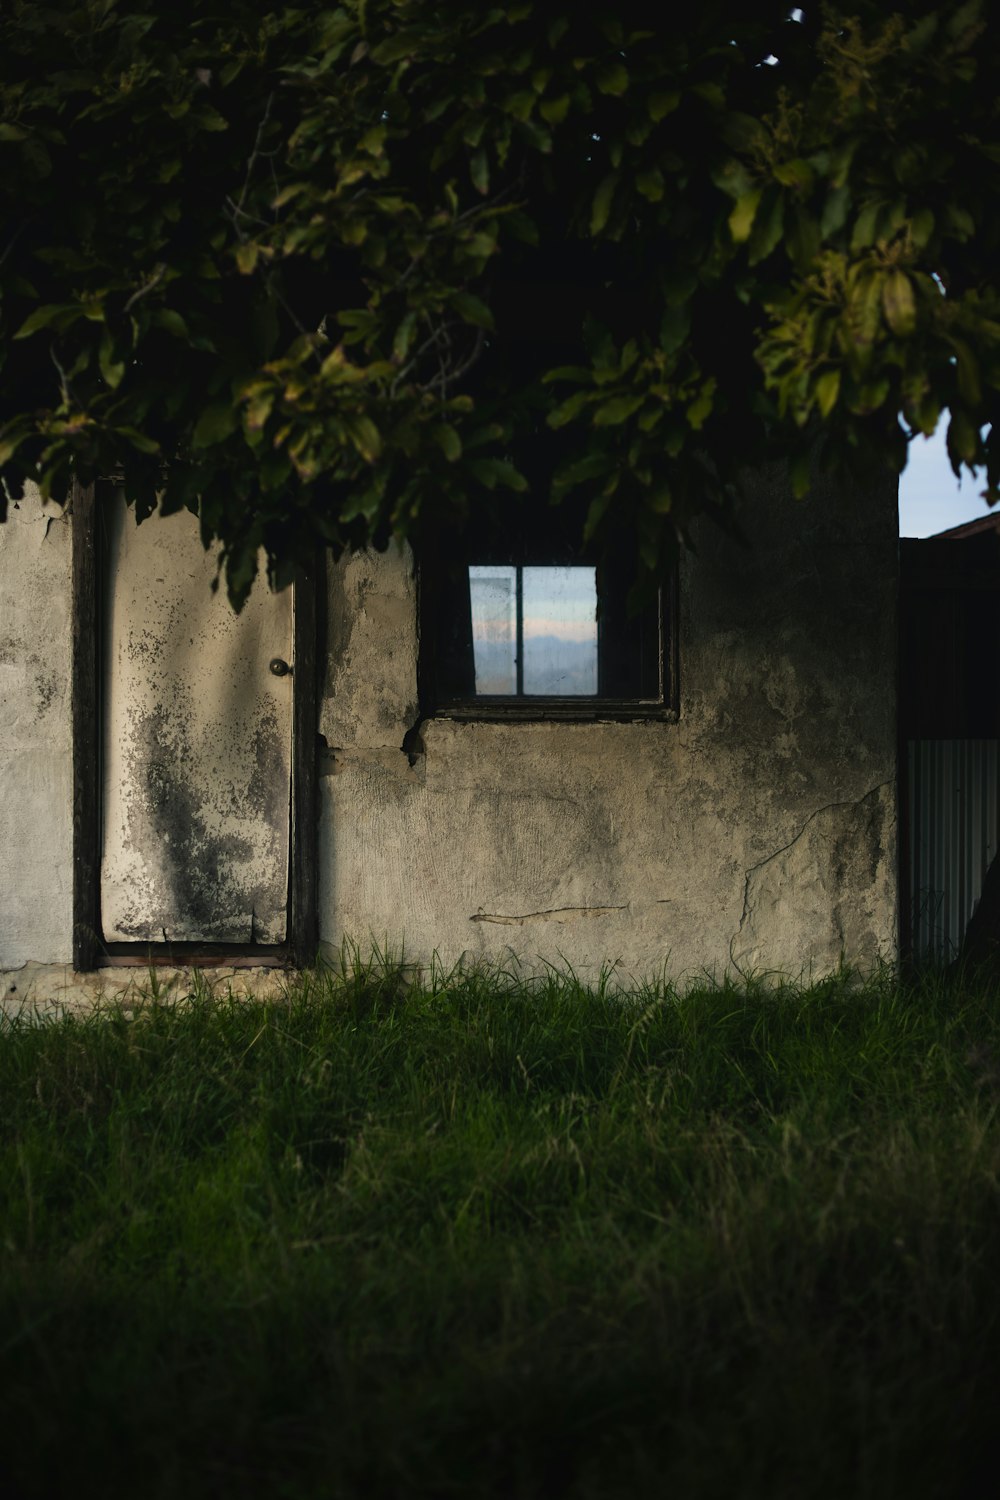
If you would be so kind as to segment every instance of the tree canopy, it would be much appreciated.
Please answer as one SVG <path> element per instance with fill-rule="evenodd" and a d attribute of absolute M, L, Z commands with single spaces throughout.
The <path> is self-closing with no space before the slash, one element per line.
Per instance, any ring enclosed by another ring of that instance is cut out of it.
<path fill-rule="evenodd" d="M 910 438 L 945 420 L 952 464 L 987 468 L 989 501 L 1000 498 L 1000 447 L 989 429 L 1000 392 L 998 24 L 984 3 L 804 5 L 705 1 L 679 12 L 632 0 L 513 0 L 501 8 L 463 0 L 348 0 L 332 9 L 189 0 L 7 0 L 0 23 L 0 471 L 15 497 L 29 477 L 60 499 L 72 480 L 118 473 L 138 511 L 196 509 L 206 543 L 220 539 L 232 599 L 245 598 L 263 545 L 276 584 L 320 541 L 334 549 L 412 537 L 524 492 L 532 504 L 569 503 L 593 539 L 633 527 L 642 565 L 656 571 L 698 513 L 732 514 L 745 468 L 783 455 L 802 494 L 814 462 L 901 470 Z"/>

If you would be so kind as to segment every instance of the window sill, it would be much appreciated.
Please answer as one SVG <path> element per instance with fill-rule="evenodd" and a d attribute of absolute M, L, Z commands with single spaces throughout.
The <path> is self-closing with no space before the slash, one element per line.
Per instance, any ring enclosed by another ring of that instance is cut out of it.
<path fill-rule="evenodd" d="M 425 718 L 464 722 L 513 723 L 673 722 L 679 718 L 677 709 L 658 701 L 622 700 L 544 699 L 511 701 L 498 698 L 442 704 L 426 712 Z"/>

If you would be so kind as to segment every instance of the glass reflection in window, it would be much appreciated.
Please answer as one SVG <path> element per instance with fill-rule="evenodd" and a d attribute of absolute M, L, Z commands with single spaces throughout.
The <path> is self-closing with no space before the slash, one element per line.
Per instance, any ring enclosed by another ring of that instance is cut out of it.
<path fill-rule="evenodd" d="M 476 690 L 477 695 L 510 695 L 518 692 L 517 652 L 517 569 L 512 566 L 469 566 L 469 580 Z"/>
<path fill-rule="evenodd" d="M 477 696 L 595 696 L 598 690 L 597 589 L 595 567 L 564 566 L 473 565 L 468 568 L 476 690 Z"/>

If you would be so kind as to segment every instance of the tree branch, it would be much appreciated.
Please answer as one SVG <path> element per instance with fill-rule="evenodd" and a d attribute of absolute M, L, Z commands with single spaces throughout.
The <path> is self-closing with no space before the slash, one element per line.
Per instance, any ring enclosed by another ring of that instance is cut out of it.
<path fill-rule="evenodd" d="M 124 306 L 124 312 L 128 313 L 139 301 L 155 289 L 166 273 L 167 267 L 165 263 L 160 263 L 156 267 L 152 276 L 148 281 L 129 297 Z"/>
<path fill-rule="evenodd" d="M 265 131 L 270 119 L 274 98 L 273 90 L 268 97 L 263 115 L 259 124 L 251 154 L 247 166 L 244 182 L 236 208 L 238 213 L 242 213 L 256 163 L 261 154 L 262 143 Z"/>

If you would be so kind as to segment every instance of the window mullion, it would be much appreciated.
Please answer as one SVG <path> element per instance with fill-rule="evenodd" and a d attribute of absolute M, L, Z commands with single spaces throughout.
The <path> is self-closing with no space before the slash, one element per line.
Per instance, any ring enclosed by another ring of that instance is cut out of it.
<path fill-rule="evenodd" d="M 523 570 L 521 565 L 516 565 L 516 696 L 521 697 L 524 691 L 523 684 L 524 677 L 523 668 Z"/>

